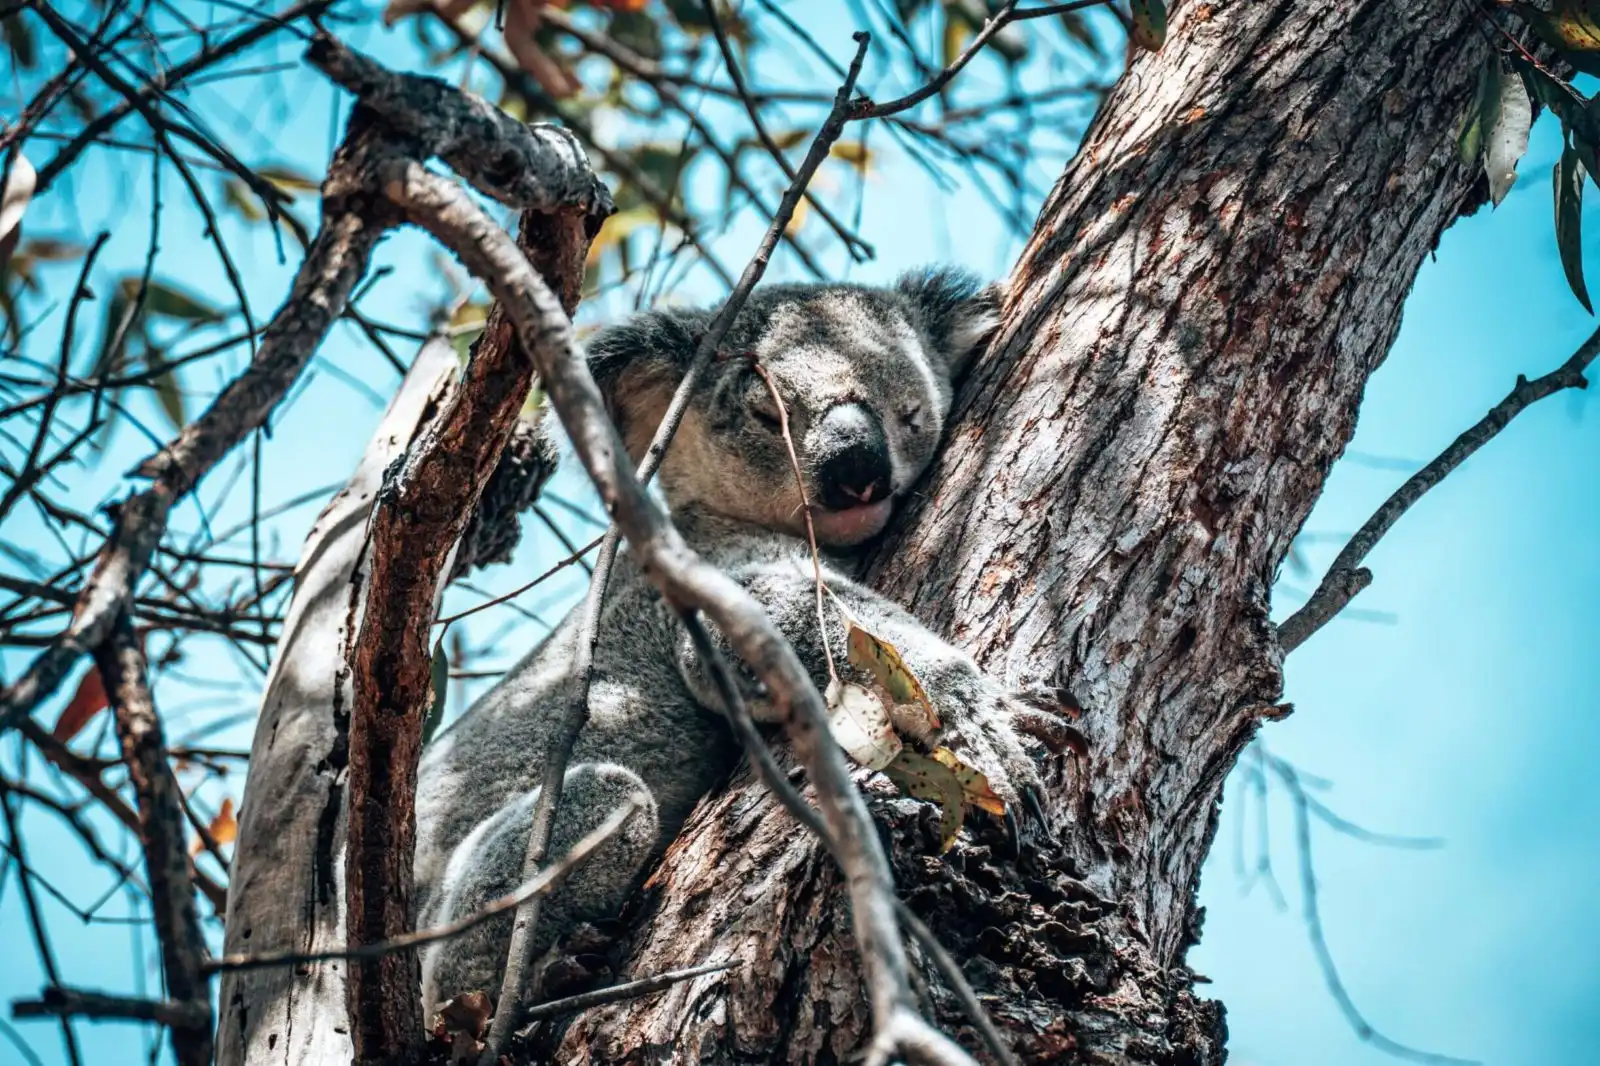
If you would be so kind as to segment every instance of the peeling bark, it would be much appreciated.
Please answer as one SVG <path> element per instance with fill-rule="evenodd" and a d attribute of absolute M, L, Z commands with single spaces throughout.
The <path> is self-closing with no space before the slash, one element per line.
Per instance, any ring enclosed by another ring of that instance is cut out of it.
<path fill-rule="evenodd" d="M 1269 584 L 1352 431 L 1365 382 L 1388 350 L 1417 267 L 1465 202 L 1476 176 L 1458 160 L 1454 139 L 1487 47 L 1464 6 L 1371 0 L 1332 4 L 1228 0 L 1182 6 L 1161 55 L 1141 57 L 1115 90 L 1044 208 L 1013 278 L 1001 336 L 963 389 L 947 450 L 908 519 L 875 559 L 875 584 L 972 652 L 994 677 L 1066 691 L 1082 706 L 1088 758 L 1056 757 L 1047 769 L 1057 842 L 1009 862 L 986 829 L 937 858 L 925 810 L 870 783 L 903 898 L 944 940 L 1025 1062 L 1220 1063 L 1227 1038 L 1220 1005 L 1196 998 L 1184 953 L 1200 932 L 1194 897 L 1226 774 L 1263 719 L 1281 716 L 1281 653 L 1267 616 Z M 861 1049 L 869 1023 L 836 870 L 747 774 L 701 806 L 644 893 L 623 957 L 634 976 L 705 962 L 738 961 L 739 968 L 687 982 L 657 997 L 590 1012 L 567 1028 L 554 1062 L 837 1062 Z M 977 1052 L 951 999 L 930 979 L 939 1020 Z"/>

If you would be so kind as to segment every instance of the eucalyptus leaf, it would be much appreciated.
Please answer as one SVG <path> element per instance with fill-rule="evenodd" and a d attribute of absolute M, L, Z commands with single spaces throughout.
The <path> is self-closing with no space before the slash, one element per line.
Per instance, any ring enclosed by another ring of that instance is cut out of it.
<path fill-rule="evenodd" d="M 1492 54 L 1481 68 L 1474 99 L 1458 143 L 1462 161 L 1469 166 L 1476 164 L 1482 155 L 1488 131 L 1492 128 L 1498 115 L 1500 92 L 1500 83 L 1503 78 L 1498 57 Z"/>
<path fill-rule="evenodd" d="M 1141 48 L 1151 52 L 1158 52 L 1165 42 L 1167 17 L 1163 0 L 1130 0 L 1130 10 L 1132 25 L 1130 36 L 1133 42 Z"/>
<path fill-rule="evenodd" d="M 425 745 L 432 739 L 443 719 L 447 696 L 449 677 L 449 658 L 444 645 L 444 637 L 442 633 L 432 653 L 430 668 L 430 679 L 431 683 L 428 706 L 425 710 L 422 732 L 422 741 Z"/>
<path fill-rule="evenodd" d="M 1584 180 L 1584 167 L 1576 151 L 1569 144 L 1553 169 L 1553 181 L 1555 228 L 1559 252 L 1564 272 L 1574 294 L 1587 311 L 1594 313 L 1587 291 L 1583 271 L 1581 224 L 1581 205 Z"/>
<path fill-rule="evenodd" d="M 1485 170 L 1489 180 L 1491 201 L 1496 207 L 1502 202 L 1517 177 L 1516 166 L 1527 150 L 1532 118 L 1532 105 L 1527 88 L 1520 78 L 1501 78 L 1498 113 L 1487 137 L 1484 156 Z"/>

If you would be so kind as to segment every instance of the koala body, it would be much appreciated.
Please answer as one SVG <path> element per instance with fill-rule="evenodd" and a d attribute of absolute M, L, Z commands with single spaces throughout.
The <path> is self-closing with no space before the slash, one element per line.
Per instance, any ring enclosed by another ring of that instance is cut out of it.
<path fill-rule="evenodd" d="M 930 271 L 907 276 L 886 290 L 849 285 L 771 286 L 754 292 L 696 393 L 658 476 L 675 521 L 691 546 L 749 590 L 772 617 L 821 686 L 828 677 L 818 626 L 804 510 L 773 399 L 754 362 L 765 368 L 783 397 L 820 543 L 834 552 L 874 537 L 934 456 L 949 410 L 952 380 L 996 324 L 996 296 L 959 271 Z M 617 561 L 600 621 L 587 723 L 569 763 L 549 854 L 557 857 L 634 795 L 641 809 L 545 902 L 534 947 L 540 951 L 579 922 L 613 916 L 704 795 L 726 777 L 740 755 L 719 695 L 675 615 L 624 552 Z M 417 801 L 416 887 L 420 927 L 462 918 L 518 886 L 544 761 L 577 684 L 572 670 L 581 612 L 575 612 L 423 752 Z M 848 562 L 831 554 L 823 576 L 838 599 L 870 629 L 895 643 L 928 692 L 952 740 L 1009 802 L 1037 781 L 1036 770 L 1007 723 L 1012 700 L 964 654 L 924 628 L 907 612 L 852 580 Z M 699 311 L 650 312 L 598 333 L 589 348 L 591 367 L 633 458 L 640 459 L 711 317 Z M 423 1001 L 430 1010 L 458 993 L 480 989 L 497 997 L 512 923 L 509 914 L 430 947 L 423 956 Z M 776 716 L 757 685 L 745 676 L 746 699 L 758 721 Z M 843 649 L 842 623 L 829 618 L 831 646 Z"/>

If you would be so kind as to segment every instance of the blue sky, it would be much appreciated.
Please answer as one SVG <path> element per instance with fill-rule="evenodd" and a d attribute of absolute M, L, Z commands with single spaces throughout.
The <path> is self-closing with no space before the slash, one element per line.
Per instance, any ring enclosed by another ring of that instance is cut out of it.
<path fill-rule="evenodd" d="M 1600 1048 L 1599 794 L 1590 773 L 1600 732 L 1600 416 L 1590 398 L 1562 395 L 1538 404 L 1413 509 L 1368 559 L 1377 580 L 1355 603 L 1365 615 L 1329 625 L 1289 659 L 1286 684 L 1297 713 L 1262 733 L 1267 749 L 1328 786 L 1315 794 L 1338 813 L 1375 830 L 1445 839 L 1440 850 L 1388 850 L 1312 826 L 1320 900 L 1328 942 L 1353 1000 L 1388 1036 L 1418 1047 L 1507 1066 L 1593 1063 Z M 1308 525 L 1307 557 L 1317 573 L 1387 493 L 1508 392 L 1517 374 L 1540 375 L 1561 362 L 1595 324 L 1565 289 L 1551 231 L 1548 169 L 1558 151 L 1556 129 L 1542 122 L 1508 201 L 1454 226 L 1419 276 L 1396 347 L 1370 384 L 1350 456 L 1338 465 Z M 1190 958 L 1228 1007 L 1233 1062 L 1297 1066 L 1391 1062 L 1356 1037 L 1325 988 L 1302 923 L 1292 808 L 1280 787 L 1267 796 L 1269 853 L 1287 905 L 1280 911 L 1258 877 L 1246 894 L 1234 858 L 1241 829 L 1246 867 L 1256 865 L 1260 807 L 1234 777 L 1202 888 L 1206 936 Z M 992 276 L 1007 269 L 1018 247 L 968 186 L 941 192 L 880 135 L 876 168 L 866 184 L 862 228 L 880 255 L 851 276 L 876 281 L 929 260 L 953 260 Z M 389 394 L 398 378 L 351 327 L 340 327 L 321 354 L 365 388 L 323 371 L 276 422 L 264 456 L 264 500 L 282 500 L 347 475 L 379 413 L 367 393 Z M 103 151 L 29 213 L 30 235 L 111 228 L 99 284 L 142 262 L 150 207 L 148 168 L 136 157 Z M 269 93 L 213 89 L 206 113 L 258 163 L 287 163 L 320 174 L 341 110 L 318 78 L 290 73 Z M 117 925 L 83 925 L 49 899 L 44 902 L 67 983 L 126 992 L 147 978 L 152 943 Z M 253 710 L 254 676 L 220 644 L 201 644 L 159 691 L 173 729 Z M 441 288 L 425 242 L 412 233 L 387 240 L 379 261 L 394 268 L 363 306 L 371 314 L 410 325 Z M 217 264 L 170 173 L 159 274 L 226 300 Z M 76 901 L 92 900 L 108 881 L 46 814 L 28 816 L 25 839 L 35 863 Z M 36 993 L 40 980 L 12 881 L 0 896 L 0 1001 Z M 122 427 L 98 467 L 68 472 L 63 496 L 86 508 L 126 490 L 120 474 L 150 447 L 134 428 Z M 294 265 L 279 263 L 269 235 L 227 220 L 258 315 L 278 304 Z M 470 640 L 493 647 L 492 663 L 513 661 L 541 629 L 505 609 L 476 619 Z M 89 1063 L 141 1062 L 149 1034 L 133 1026 L 79 1026 Z M 247 518 L 246 493 L 220 497 L 225 468 L 176 523 L 187 534 Z M 534 522 L 516 563 L 483 576 L 482 586 L 507 589 L 542 569 L 560 548 Z M 847 5 L 827 3 L 804 13 L 820 41 L 839 57 L 849 54 Z M 272 522 L 265 554 L 293 559 L 316 504 Z M 582 586 L 575 571 L 520 601 L 553 622 Z M 408 31 L 367 30 L 357 43 L 400 65 L 416 62 Z M 57 550 L 34 514 L 18 509 L 4 534 L 49 556 Z M 715 247 L 736 270 L 753 248 L 760 228 L 742 220 Z M 238 357 L 185 377 L 195 407 L 240 363 Z M 43 1063 L 65 1061 L 52 1027 L 18 1023 Z M 1317 578 L 1286 570 L 1273 599 L 1282 618 Z M 24 354 L 51 359 L 59 337 L 59 313 L 42 324 Z M 775 82 L 804 74 L 786 52 L 758 72 Z M 158 435 L 166 431 L 152 402 L 138 396 L 132 408 Z M 674 297 L 711 298 L 708 279 L 693 275 Z M 974 92 L 1002 86 L 995 67 L 973 69 Z M 585 487 L 568 471 L 559 491 L 582 501 Z M 592 527 L 557 513 L 570 535 L 587 539 Z M 247 723 L 210 740 L 246 744 Z M 17 748 L 5 744 L 0 765 L 17 770 Z M 840 166 L 825 177 L 846 189 L 852 174 Z M 11 677 L 26 659 L 9 651 L 2 664 Z M 799 276 L 781 254 L 771 276 Z M 830 270 L 845 273 L 842 253 L 822 256 Z M 472 684 L 453 690 L 451 707 L 464 706 Z M 480 598 L 456 589 L 451 609 Z M 1059 166 L 1039 163 L 1047 184 Z"/>

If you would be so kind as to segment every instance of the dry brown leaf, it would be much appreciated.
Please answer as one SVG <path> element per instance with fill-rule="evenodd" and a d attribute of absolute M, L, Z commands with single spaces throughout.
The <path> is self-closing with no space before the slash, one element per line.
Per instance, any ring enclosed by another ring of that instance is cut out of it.
<path fill-rule="evenodd" d="M 830 731 L 839 745 L 854 762 L 876 770 L 883 770 L 901 753 L 902 744 L 891 723 L 889 712 L 877 694 L 859 685 L 833 681 L 826 692 Z"/>
<path fill-rule="evenodd" d="M 52 731 L 53 738 L 62 742 L 69 741 L 81 732 L 94 717 L 110 705 L 99 670 L 92 666 L 81 680 L 75 694 L 63 710 Z"/>
<path fill-rule="evenodd" d="M 540 0 L 511 0 L 507 3 L 503 36 L 506 44 L 521 68 L 555 99 L 568 99 L 579 91 L 581 84 L 572 72 L 538 46 L 534 37 L 542 22 L 539 10 L 542 5 Z"/>
<path fill-rule="evenodd" d="M 961 786 L 965 802 L 998 817 L 1003 816 L 1006 810 L 1004 802 L 990 787 L 986 775 L 963 762 L 948 748 L 938 747 L 932 753 L 932 759 L 951 770 Z"/>
<path fill-rule="evenodd" d="M 954 842 L 964 821 L 965 795 L 961 784 L 954 771 L 946 766 L 910 749 L 905 749 L 882 771 L 905 792 L 913 797 L 935 803 L 940 809 L 940 853 L 947 852 Z"/>
<path fill-rule="evenodd" d="M 850 663 L 871 675 L 881 685 L 896 704 L 910 704 L 920 707 L 928 717 L 925 727 L 909 729 L 916 735 L 925 737 L 941 726 L 929 697 L 894 645 L 864 628 L 854 618 L 847 618 L 847 649 Z"/>

